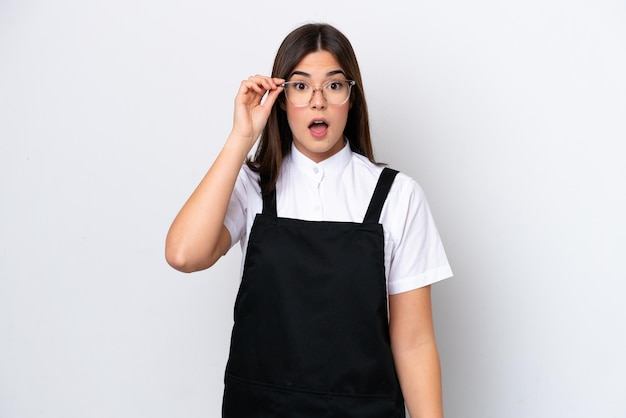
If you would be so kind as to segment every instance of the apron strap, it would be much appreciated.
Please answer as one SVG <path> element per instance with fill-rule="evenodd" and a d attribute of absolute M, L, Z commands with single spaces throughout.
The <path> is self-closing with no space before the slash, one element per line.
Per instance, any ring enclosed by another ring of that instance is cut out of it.
<path fill-rule="evenodd" d="M 380 175 L 373 195 L 366 213 L 363 223 L 378 223 L 382 210 L 384 204 L 392 184 L 399 171 L 386 167 L 385 167 Z"/>
<path fill-rule="evenodd" d="M 270 215 L 275 217 L 277 216 L 276 201 L 276 191 L 275 189 L 267 195 L 263 195 L 263 206 L 262 213 L 265 215 Z M 269 176 L 261 175 L 260 183 L 262 187 L 269 182 Z"/>

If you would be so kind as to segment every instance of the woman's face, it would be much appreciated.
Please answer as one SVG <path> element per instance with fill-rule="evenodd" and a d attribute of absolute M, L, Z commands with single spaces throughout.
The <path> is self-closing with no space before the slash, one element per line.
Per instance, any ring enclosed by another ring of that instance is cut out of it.
<path fill-rule="evenodd" d="M 299 63 L 289 77 L 287 81 L 301 81 L 316 89 L 308 105 L 300 107 L 294 105 L 287 100 L 285 102 L 285 108 L 295 147 L 303 154 L 315 162 L 320 162 L 340 151 L 344 145 L 343 134 L 351 104 L 349 98 L 344 104 L 328 104 L 322 92 L 321 87 L 331 80 L 345 81 L 346 77 L 342 69 L 332 54 L 327 51 L 318 51 L 306 55 Z"/>

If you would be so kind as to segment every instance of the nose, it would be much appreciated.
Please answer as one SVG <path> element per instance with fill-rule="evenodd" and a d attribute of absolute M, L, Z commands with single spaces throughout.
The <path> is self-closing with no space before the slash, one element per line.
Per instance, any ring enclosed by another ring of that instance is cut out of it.
<path fill-rule="evenodd" d="M 312 92 L 311 102 L 311 106 L 315 108 L 325 108 L 326 106 L 326 100 L 323 93 L 323 88 L 314 88 Z M 319 94 L 316 93 L 319 92 Z"/>

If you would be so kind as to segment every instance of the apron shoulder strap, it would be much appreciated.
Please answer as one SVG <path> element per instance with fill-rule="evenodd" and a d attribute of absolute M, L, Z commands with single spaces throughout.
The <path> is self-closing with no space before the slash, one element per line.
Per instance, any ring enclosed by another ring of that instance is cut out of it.
<path fill-rule="evenodd" d="M 382 210 L 384 204 L 392 184 L 399 171 L 386 167 L 385 167 L 381 173 L 365 216 L 363 223 L 378 223 Z"/>
<path fill-rule="evenodd" d="M 276 201 L 276 191 L 275 189 L 268 194 L 262 196 L 263 200 L 263 206 L 262 213 L 265 215 L 270 215 L 275 217 L 277 216 Z M 263 190 L 263 185 L 268 183 L 269 179 L 266 175 L 261 175 L 260 181 L 261 187 Z"/>

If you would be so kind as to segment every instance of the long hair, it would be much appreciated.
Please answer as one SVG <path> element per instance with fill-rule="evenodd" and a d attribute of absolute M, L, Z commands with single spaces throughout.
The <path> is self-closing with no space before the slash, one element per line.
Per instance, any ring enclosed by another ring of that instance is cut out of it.
<path fill-rule="evenodd" d="M 310 23 L 297 28 L 286 36 L 279 48 L 273 65 L 272 77 L 286 79 L 305 56 L 313 52 L 328 51 L 334 56 L 345 73 L 346 77 L 356 82 L 352 89 L 350 101 L 352 105 L 349 112 L 344 134 L 349 143 L 351 150 L 364 156 L 375 163 L 371 141 L 368 113 L 359 66 L 351 44 L 345 35 L 331 25 L 320 23 Z M 280 171 L 283 158 L 290 152 L 293 136 L 288 124 L 286 111 L 280 106 L 285 104 L 285 95 L 281 94 L 272 109 L 253 158 L 247 158 L 246 163 L 251 169 L 267 179 L 262 185 L 264 195 L 274 190 Z"/>

